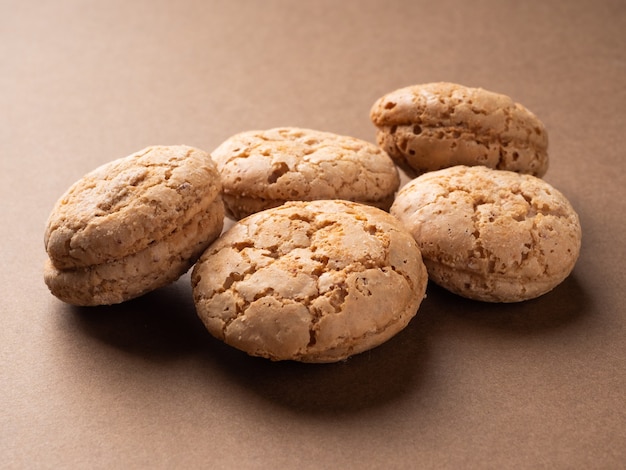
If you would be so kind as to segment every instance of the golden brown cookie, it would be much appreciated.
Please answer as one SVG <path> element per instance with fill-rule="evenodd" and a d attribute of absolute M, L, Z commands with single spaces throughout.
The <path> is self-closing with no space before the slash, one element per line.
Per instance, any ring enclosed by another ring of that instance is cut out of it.
<path fill-rule="evenodd" d="M 403 329 L 416 313 L 425 293 L 427 274 L 416 242 L 398 220 L 380 209 L 352 202 L 322 200 L 309 202 L 297 201 L 254 214 L 238 222 L 209 247 L 194 267 L 192 277 L 194 299 L 198 314 L 211 334 L 226 343 L 250 354 L 276 360 L 293 360 L 305 362 L 335 362 L 379 345 Z"/>
<path fill-rule="evenodd" d="M 553 289 L 570 274 L 577 260 L 581 244 L 581 229 L 578 216 L 564 195 L 543 180 L 532 176 L 478 166 L 457 166 L 424 174 L 411 181 L 399 191 L 391 211 L 412 233 L 419 245 L 431 280 L 452 292 L 471 299 L 494 302 L 515 302 L 537 297 Z"/>
<path fill-rule="evenodd" d="M 182 146 L 154 146 L 101 166 L 74 183 L 55 205 L 48 220 L 44 240 L 49 259 L 44 269 L 44 279 L 53 294 L 66 302 L 77 305 L 97 305 L 118 303 L 143 294 L 174 281 L 189 269 L 208 245 L 221 233 L 225 211 L 220 196 L 221 185 L 218 172 L 208 153 L 191 147 Z"/>
<path fill-rule="evenodd" d="M 275 207 L 292 200 L 345 199 L 375 206 L 388 210 L 400 183 L 398 171 L 390 157 L 374 144 L 350 137 L 308 129 L 287 127 L 258 131 L 250 131 L 237 134 L 228 139 L 211 153 L 221 174 L 223 185 L 223 197 L 227 210 L 233 218 L 238 219 L 267 208 Z"/>
<path fill-rule="evenodd" d="M 437 82 L 406 87 L 390 92 L 377 100 L 370 111 L 370 117 L 377 129 L 377 142 L 411 178 L 426 172 L 457 165 L 481 165 L 496 169 L 513 171 L 542 177 L 548 169 L 548 136 L 544 125 L 533 113 L 507 96 L 478 88 L 472 88 L 445 82 Z"/>

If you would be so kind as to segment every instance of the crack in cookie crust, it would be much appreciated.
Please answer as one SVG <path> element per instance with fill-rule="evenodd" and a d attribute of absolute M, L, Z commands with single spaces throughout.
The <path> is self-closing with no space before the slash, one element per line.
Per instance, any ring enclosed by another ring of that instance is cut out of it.
<path fill-rule="evenodd" d="M 284 206 L 253 215 L 236 224 L 208 249 L 197 264 L 192 275 L 194 296 L 199 315 L 214 336 L 249 353 L 277 360 L 290 359 L 311 362 L 327 362 L 341 359 L 381 343 L 403 328 L 415 314 L 424 294 L 426 283 L 426 273 L 416 243 L 394 218 L 380 210 L 344 201 L 291 202 Z"/>

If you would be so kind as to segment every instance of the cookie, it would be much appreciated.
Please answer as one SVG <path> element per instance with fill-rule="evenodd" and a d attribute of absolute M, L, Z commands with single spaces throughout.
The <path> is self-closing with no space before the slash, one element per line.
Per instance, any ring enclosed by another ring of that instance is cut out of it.
<path fill-rule="evenodd" d="M 44 279 L 53 294 L 65 302 L 81 306 L 115 304 L 136 297 L 174 281 L 188 270 L 211 242 L 221 234 L 224 218 L 224 208 L 220 196 L 221 184 L 217 170 L 208 153 L 191 147 L 181 146 L 152 146 L 126 157 L 107 163 L 89 173 L 72 185 L 56 204 L 49 217 L 44 236 L 44 242 L 48 257 L 44 270 Z"/>
<path fill-rule="evenodd" d="M 550 291 L 564 280 L 572 271 L 579 255 L 581 243 L 581 228 L 578 216 L 564 195 L 543 180 L 533 176 L 478 166 L 456 166 L 424 174 L 411 181 L 400 190 L 391 209 L 391 214 L 397 217 L 413 235 L 420 247 L 431 280 L 452 292 L 471 299 L 493 302 L 515 302 L 535 298 Z"/>
<path fill-rule="evenodd" d="M 294 200 L 343 199 L 367 204 L 388 210 L 400 183 L 398 171 L 390 157 L 374 144 L 351 137 L 308 129 L 286 127 L 264 130 L 243 132 L 232 136 L 215 149 L 211 154 L 219 169 L 223 184 L 223 197 L 227 211 L 234 219 L 240 219 L 250 214 Z"/>
<path fill-rule="evenodd" d="M 206 250 L 193 269 L 191 279 L 197 313 L 213 336 L 251 355 L 277 360 L 292 360 L 304 362 L 336 362 L 379 345 L 403 329 L 417 312 L 425 293 L 427 275 L 417 243 L 396 218 L 377 208 L 347 201 L 294 201 L 256 213 L 236 223 Z"/>
<path fill-rule="evenodd" d="M 371 108 L 370 117 L 377 130 L 376 141 L 411 178 L 424 173 L 457 165 L 481 165 L 496 169 L 512 171 L 542 177 L 548 169 L 548 136 L 545 126 L 533 113 L 507 96 L 478 88 L 471 88 L 452 83 L 439 82 L 406 87 L 391 92 L 378 99 Z"/>

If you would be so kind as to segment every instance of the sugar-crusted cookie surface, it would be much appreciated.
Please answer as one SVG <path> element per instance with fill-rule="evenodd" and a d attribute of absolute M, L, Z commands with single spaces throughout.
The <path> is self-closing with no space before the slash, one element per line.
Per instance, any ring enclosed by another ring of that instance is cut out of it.
<path fill-rule="evenodd" d="M 578 257 L 581 244 L 581 229 L 578 216 L 565 196 L 543 180 L 532 176 L 480 167 L 457 166 L 427 173 L 411 181 L 399 191 L 391 211 L 412 233 L 421 249 L 431 279 L 438 284 L 462 296 L 478 300 L 497 302 L 513 302 L 533 298 L 552 290 L 570 274 Z"/>
<path fill-rule="evenodd" d="M 72 185 L 54 206 L 48 221 L 44 238 L 46 249 L 53 264 L 60 269 L 88 266 L 101 263 L 137 252 L 172 233 L 177 228 L 184 225 L 204 211 L 212 204 L 220 192 L 219 175 L 207 152 L 187 146 L 151 146 L 129 156 L 105 164 L 89 173 Z"/>
<path fill-rule="evenodd" d="M 103 263 L 82 267 L 61 270 L 55 267 L 49 259 L 44 266 L 44 280 L 54 295 L 67 303 L 83 306 L 108 305 L 115 304 L 134 298 L 175 281 L 189 270 L 211 241 L 218 237 L 221 231 L 224 217 L 224 211 L 222 201 L 216 198 L 209 208 L 202 214 L 168 236 L 137 252 Z"/>
<path fill-rule="evenodd" d="M 351 137 L 308 129 L 285 127 L 265 130 L 243 132 L 230 137 L 211 153 L 220 171 L 223 183 L 223 196 L 227 209 L 234 218 L 238 219 L 255 212 L 293 200 L 344 199 L 372 205 L 387 210 L 400 183 L 398 171 L 390 157 L 374 144 Z"/>
<path fill-rule="evenodd" d="M 97 305 L 119 303 L 170 283 L 188 270 L 206 248 L 221 232 L 224 218 L 224 208 L 220 196 L 221 186 L 217 170 L 208 153 L 188 146 L 154 146 L 104 165 L 86 175 L 69 188 L 54 207 L 48 221 L 44 239 L 49 258 L 44 269 L 44 279 L 53 294 L 65 302 L 77 305 Z"/>
<path fill-rule="evenodd" d="M 402 88 L 391 92 L 378 99 L 371 108 L 370 117 L 377 129 L 376 139 L 379 145 L 411 176 L 456 165 L 482 165 L 492 168 L 530 174 L 541 177 L 546 173 L 548 166 L 548 136 L 544 125 L 532 112 L 506 95 L 446 82 L 436 82 Z"/>
<path fill-rule="evenodd" d="M 198 314 L 212 335 L 249 354 L 276 360 L 294 360 L 306 362 L 334 362 L 374 347 L 387 340 L 404 328 L 416 313 L 425 293 L 427 276 L 416 241 L 396 219 L 380 209 L 345 201 L 291 202 L 254 214 L 238 222 L 207 249 L 194 268 L 192 275 L 194 298 Z"/>

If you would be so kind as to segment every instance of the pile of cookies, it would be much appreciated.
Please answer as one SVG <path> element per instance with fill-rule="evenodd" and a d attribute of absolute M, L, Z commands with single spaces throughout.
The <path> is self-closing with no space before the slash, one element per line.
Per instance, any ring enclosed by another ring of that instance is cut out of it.
<path fill-rule="evenodd" d="M 332 133 L 291 127 L 245 132 L 232 136 L 210 153 L 187 146 L 153 146 L 99 167 L 72 185 L 54 206 L 45 231 L 47 259 L 43 277 L 53 295 L 68 303 L 81 306 L 107 305 L 126 301 L 175 281 L 192 267 L 191 280 L 196 311 L 211 335 L 251 355 L 282 361 L 335 362 L 379 345 L 403 329 L 418 311 L 429 279 L 452 292 L 470 299 L 491 302 L 516 302 L 535 298 L 553 289 L 571 273 L 580 251 L 581 231 L 578 216 L 566 198 L 541 178 L 548 169 L 547 133 L 541 121 L 526 108 L 501 94 L 449 83 L 433 83 L 403 88 L 384 95 L 372 107 L 370 117 L 377 129 L 376 144 Z M 400 168 L 411 180 L 401 188 Z M 225 216 L 234 220 L 232 227 L 223 232 Z"/>

